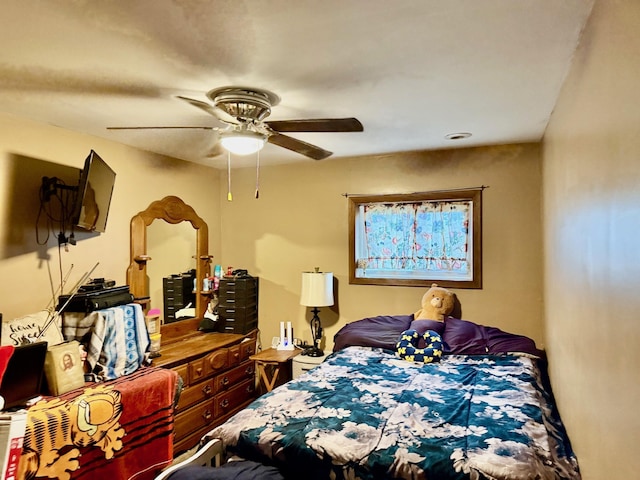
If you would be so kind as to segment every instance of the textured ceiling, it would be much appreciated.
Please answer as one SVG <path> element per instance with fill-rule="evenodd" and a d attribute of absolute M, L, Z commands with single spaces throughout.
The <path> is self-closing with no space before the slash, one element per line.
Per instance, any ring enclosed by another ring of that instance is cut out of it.
<path fill-rule="evenodd" d="M 115 126 L 222 126 L 216 118 L 175 97 L 181 95 L 207 102 L 206 91 L 231 84 L 268 89 L 281 98 L 268 120 L 310 118 L 357 117 L 365 127 L 363 133 L 310 133 L 289 135 L 335 152 L 332 158 L 402 151 L 538 141 L 542 136 L 594 0 L 288 0 L 99 0 L 3 0 L 0 18 L 0 111 L 104 138 L 150 151 L 222 168 L 226 162 L 226 154 L 210 158 L 216 135 L 208 130 L 106 130 Z M 315 161 L 268 143 L 260 154 L 261 165 Z M 255 157 L 233 157 L 233 166 L 254 165 Z M 465 140 L 446 140 L 447 133 L 468 132 L 474 134 Z"/>

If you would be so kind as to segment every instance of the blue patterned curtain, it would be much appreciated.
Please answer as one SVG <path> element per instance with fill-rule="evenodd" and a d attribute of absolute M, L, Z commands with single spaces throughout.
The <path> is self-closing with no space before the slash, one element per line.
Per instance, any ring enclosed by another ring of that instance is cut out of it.
<path fill-rule="evenodd" d="M 414 272 L 431 272 L 455 275 L 468 275 L 471 267 L 471 251 L 469 229 L 472 216 L 472 201 L 424 201 L 412 203 L 374 203 L 361 205 L 360 209 L 363 233 L 357 261 L 359 268 L 363 273 L 367 270 L 380 270 Z"/>

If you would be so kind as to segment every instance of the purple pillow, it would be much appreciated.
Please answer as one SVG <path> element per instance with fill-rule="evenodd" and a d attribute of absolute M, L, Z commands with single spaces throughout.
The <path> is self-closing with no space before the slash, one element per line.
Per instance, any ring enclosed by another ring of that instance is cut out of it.
<path fill-rule="evenodd" d="M 444 350 L 448 353 L 473 355 L 476 354 L 488 354 L 488 350 L 484 327 L 471 322 L 451 317 L 446 317 L 444 322 L 445 328 L 442 338 L 446 345 Z"/>
<path fill-rule="evenodd" d="M 517 352 L 526 353 L 543 358 L 545 353 L 537 348 L 534 341 L 528 337 L 522 335 L 518 335 L 505 332 L 497 328 L 491 327 L 486 327 L 487 343 L 487 347 L 490 352 L 495 354 L 513 352 Z"/>
<path fill-rule="evenodd" d="M 513 352 L 526 353 L 537 356 L 542 357 L 545 353 L 536 348 L 534 341 L 527 337 L 506 332 L 494 327 L 488 327 L 452 317 L 446 317 L 444 334 L 442 334 L 446 353 L 475 355 L 480 354 L 500 354 Z"/>
<path fill-rule="evenodd" d="M 398 315 L 394 316 L 379 316 L 366 318 L 346 324 L 335 334 L 333 351 L 336 352 L 349 346 L 360 346 L 377 347 L 394 350 L 399 337 L 402 332 L 408 329 L 413 319 L 413 315 Z"/>
<path fill-rule="evenodd" d="M 445 323 L 443 322 L 430 319 L 419 319 L 412 322 L 409 328 L 417 331 L 420 336 L 417 348 L 426 348 L 426 343 L 422 337 L 427 330 L 435 331 L 437 333 L 442 337 L 445 330 Z"/>
<path fill-rule="evenodd" d="M 431 330 L 436 332 L 442 336 L 445 330 L 445 322 L 428 319 L 421 319 L 412 321 L 409 328 L 417 331 L 421 337 L 427 330 Z"/>

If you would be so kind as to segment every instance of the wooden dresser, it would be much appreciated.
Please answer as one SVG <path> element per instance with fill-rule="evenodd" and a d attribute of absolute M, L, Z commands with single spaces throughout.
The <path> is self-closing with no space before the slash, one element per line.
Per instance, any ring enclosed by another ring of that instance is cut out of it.
<path fill-rule="evenodd" d="M 222 423 L 232 415 L 246 406 L 256 397 L 255 362 L 249 358 L 256 352 L 257 330 L 244 334 L 220 333 L 204 333 L 196 331 L 199 322 L 189 320 L 162 325 L 161 356 L 153 359 L 153 365 L 172 369 L 180 375 L 184 383 L 175 415 L 174 442 L 174 453 L 178 453 L 195 446 L 204 434 L 214 427 Z"/>

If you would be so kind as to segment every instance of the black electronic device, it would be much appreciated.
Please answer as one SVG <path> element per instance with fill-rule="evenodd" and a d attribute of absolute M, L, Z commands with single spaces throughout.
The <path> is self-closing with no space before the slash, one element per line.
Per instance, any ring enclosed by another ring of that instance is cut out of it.
<path fill-rule="evenodd" d="M 132 303 L 134 298 L 130 292 L 129 286 L 123 286 L 108 288 L 90 292 L 80 292 L 73 295 L 60 295 L 58 298 L 58 304 L 55 311 L 75 312 L 88 313 L 93 311 Z"/>
<path fill-rule="evenodd" d="M 41 395 L 41 391 L 43 379 L 45 357 L 47 350 L 47 342 L 38 342 L 16 346 L 8 362 L 0 387 L 0 395 L 4 398 L 5 404 L 4 408 L 7 409 L 26 406 L 27 402 L 32 399 Z"/>
<path fill-rule="evenodd" d="M 78 194 L 72 218 L 75 226 L 88 231 L 105 232 L 108 214 L 115 182 L 116 174 L 95 151 L 91 150 L 85 161 L 84 167 L 81 173 L 78 188 Z"/>
<path fill-rule="evenodd" d="M 89 282 L 79 287 L 78 292 L 82 293 L 86 292 L 90 292 L 102 290 L 109 288 L 114 287 L 116 283 L 114 280 L 109 280 L 102 278 L 94 278 Z"/>

